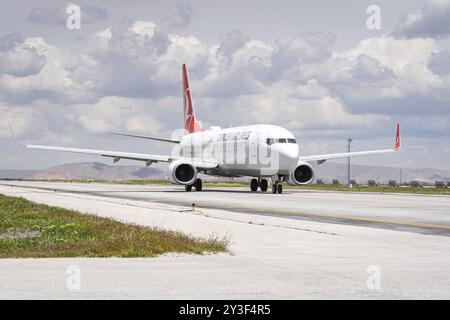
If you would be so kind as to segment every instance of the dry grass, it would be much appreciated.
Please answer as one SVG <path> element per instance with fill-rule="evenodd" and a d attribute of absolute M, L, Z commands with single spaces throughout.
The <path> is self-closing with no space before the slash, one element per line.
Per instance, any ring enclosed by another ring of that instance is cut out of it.
<path fill-rule="evenodd" d="M 215 252 L 226 251 L 228 244 L 227 239 L 222 239 L 212 236 L 208 240 L 191 237 L 181 233 L 123 223 L 113 220 L 70 210 L 33 203 L 25 199 L 0 195 L 0 258 L 36 257 L 150 257 L 170 252 L 201 254 L 205 252 Z"/>
<path fill-rule="evenodd" d="M 409 193 L 416 194 L 443 195 L 450 195 L 450 188 L 436 188 L 432 187 L 419 188 L 415 188 L 407 186 L 397 187 L 393 187 L 385 185 L 376 186 L 358 185 L 354 186 L 351 188 L 344 184 L 333 185 L 331 184 L 314 184 L 316 183 L 303 186 L 293 186 L 286 184 L 283 185 L 284 188 L 289 189 L 325 190 L 332 191 L 357 192 Z M 139 185 L 174 185 L 164 180 L 124 180 L 120 181 L 116 180 L 107 181 L 101 180 L 43 180 L 41 181 L 60 182 L 94 183 L 120 184 Z M 203 187 L 240 187 L 249 188 L 249 183 L 230 181 L 203 181 Z"/>
<path fill-rule="evenodd" d="M 332 191 L 359 192 L 372 192 L 395 193 L 433 194 L 436 195 L 450 195 L 450 188 L 440 188 L 428 187 L 424 188 L 402 187 L 393 187 L 384 185 L 378 186 L 357 185 L 350 188 L 344 184 L 335 185 L 329 184 L 314 184 L 316 183 L 303 186 L 293 186 L 286 184 L 283 185 L 284 188 L 289 189 L 325 190 Z M 249 184 L 242 182 L 235 182 L 231 181 L 227 182 L 211 182 L 205 181 L 203 184 L 204 187 L 240 187 L 249 188 Z M 107 183 L 133 184 L 139 185 L 154 184 L 168 184 L 167 182 L 156 180 L 129 180 L 118 182 L 111 181 Z"/>

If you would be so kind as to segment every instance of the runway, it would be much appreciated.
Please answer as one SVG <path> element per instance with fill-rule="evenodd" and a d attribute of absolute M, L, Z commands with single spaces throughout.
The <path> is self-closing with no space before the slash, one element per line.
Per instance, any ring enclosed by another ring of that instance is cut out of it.
<path fill-rule="evenodd" d="M 357 225 L 406 231 L 449 236 L 450 232 L 450 197 L 446 196 L 342 192 L 318 191 L 291 189 L 285 189 L 283 194 L 275 194 L 258 192 L 254 193 L 245 188 L 206 188 L 201 192 L 185 192 L 181 186 L 161 185 L 129 185 L 107 184 L 66 183 L 32 182 L 22 181 L 18 182 L 6 182 L 2 184 L 35 188 L 52 192 L 59 191 L 69 191 L 75 193 L 96 195 L 104 197 L 149 201 L 191 207 L 193 203 L 199 208 L 210 208 L 278 217 Z"/>
<path fill-rule="evenodd" d="M 0 259 L 0 298 L 89 298 L 262 299 L 300 299 L 317 298 L 370 299 L 383 298 L 387 299 L 450 298 L 450 236 L 450 197 L 395 194 L 372 194 L 287 190 L 281 195 L 254 193 L 238 188 L 216 188 L 199 192 L 186 193 L 178 186 L 148 185 L 144 186 L 126 185 L 69 183 L 18 182 L 5 181 L 0 183 L 0 194 L 21 196 L 36 202 L 67 208 L 133 223 L 180 231 L 196 236 L 207 237 L 213 234 L 230 237 L 230 252 L 226 254 L 198 256 L 168 256 L 144 259 Z M 67 268 L 74 265 L 81 270 L 81 288 L 76 290 L 69 289 Z M 193 201 L 198 209 L 191 211 Z"/>

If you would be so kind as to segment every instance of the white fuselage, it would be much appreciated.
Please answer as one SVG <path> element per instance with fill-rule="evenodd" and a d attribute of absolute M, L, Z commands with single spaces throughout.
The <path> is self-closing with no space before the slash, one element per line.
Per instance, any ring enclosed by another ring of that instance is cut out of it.
<path fill-rule="evenodd" d="M 179 145 L 176 151 L 181 157 L 186 158 L 200 159 L 204 161 L 213 161 L 219 164 L 217 168 L 205 170 L 204 173 L 212 175 L 223 176 L 242 176 L 269 177 L 277 174 L 282 175 L 287 175 L 291 169 L 295 168 L 298 162 L 299 150 L 298 146 L 292 133 L 282 127 L 271 125 L 253 125 L 249 126 L 235 127 L 224 129 L 216 129 L 189 134 L 182 137 Z"/>

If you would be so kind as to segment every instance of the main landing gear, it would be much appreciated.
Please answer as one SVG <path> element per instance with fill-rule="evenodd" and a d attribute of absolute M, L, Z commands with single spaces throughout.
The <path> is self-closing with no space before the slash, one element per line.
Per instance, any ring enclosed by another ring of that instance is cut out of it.
<path fill-rule="evenodd" d="M 259 178 L 257 179 L 252 179 L 250 182 L 250 188 L 252 192 L 257 192 L 258 188 L 259 187 L 261 191 L 266 192 L 268 189 L 268 180 L 266 179 Z M 272 186 L 272 193 L 277 194 L 281 194 L 283 190 L 282 183 L 282 178 L 275 180 L 271 180 L 273 181 Z"/>
<path fill-rule="evenodd" d="M 252 179 L 250 183 L 250 188 L 252 192 L 256 192 L 258 188 L 259 187 L 262 192 L 266 192 L 268 189 L 268 183 L 267 179 L 263 179 L 260 178 L 256 179 Z"/>
<path fill-rule="evenodd" d="M 190 185 L 185 185 L 185 191 L 189 192 L 192 191 L 192 187 L 194 187 L 196 191 L 202 191 L 202 180 L 200 179 L 196 179 L 194 183 Z"/>

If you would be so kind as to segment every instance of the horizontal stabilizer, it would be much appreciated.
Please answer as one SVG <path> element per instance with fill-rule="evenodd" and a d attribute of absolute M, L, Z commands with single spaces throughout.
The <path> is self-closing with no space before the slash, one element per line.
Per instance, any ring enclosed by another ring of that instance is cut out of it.
<path fill-rule="evenodd" d="M 138 135 L 122 133 L 112 132 L 112 134 L 122 136 L 137 138 L 154 140 L 159 141 L 167 142 L 172 143 L 180 143 L 180 141 L 178 140 L 171 139 L 158 137 L 146 136 L 142 135 Z"/>

